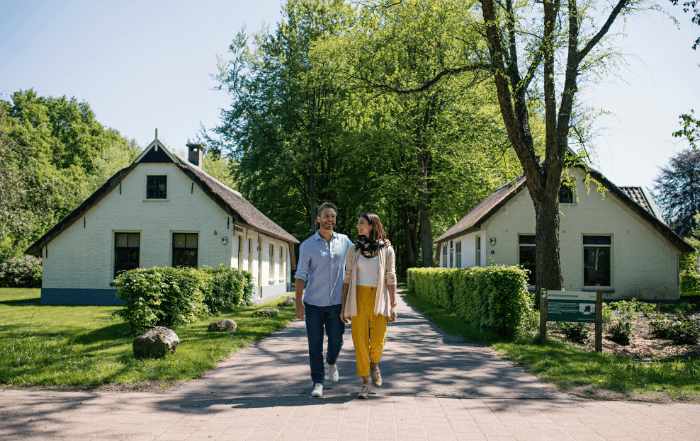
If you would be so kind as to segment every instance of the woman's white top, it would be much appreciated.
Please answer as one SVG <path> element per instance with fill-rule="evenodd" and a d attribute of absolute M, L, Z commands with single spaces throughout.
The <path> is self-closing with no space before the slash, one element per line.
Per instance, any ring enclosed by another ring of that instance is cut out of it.
<path fill-rule="evenodd" d="M 379 257 L 378 255 L 372 258 L 367 258 L 362 255 L 360 255 L 357 262 L 357 286 L 377 287 L 378 283 L 379 269 Z"/>

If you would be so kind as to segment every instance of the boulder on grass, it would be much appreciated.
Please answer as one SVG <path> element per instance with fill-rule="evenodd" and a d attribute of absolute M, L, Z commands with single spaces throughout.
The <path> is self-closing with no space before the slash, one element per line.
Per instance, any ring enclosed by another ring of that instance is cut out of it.
<path fill-rule="evenodd" d="M 279 314 L 279 309 L 275 308 L 266 308 L 268 309 L 263 309 L 252 312 L 254 316 L 266 316 L 277 317 Z"/>
<path fill-rule="evenodd" d="M 231 319 L 226 319 L 211 323 L 208 328 L 208 332 L 218 332 L 235 331 L 237 330 L 237 326 L 236 322 Z"/>
<path fill-rule="evenodd" d="M 133 351 L 136 358 L 162 358 L 169 352 L 174 353 L 179 343 L 179 338 L 171 329 L 164 327 L 156 327 L 136 337 L 133 342 Z"/>
<path fill-rule="evenodd" d="M 278 306 L 283 307 L 290 306 L 294 306 L 296 303 L 295 297 L 287 297 L 285 300 L 279 303 L 278 302 Z"/>

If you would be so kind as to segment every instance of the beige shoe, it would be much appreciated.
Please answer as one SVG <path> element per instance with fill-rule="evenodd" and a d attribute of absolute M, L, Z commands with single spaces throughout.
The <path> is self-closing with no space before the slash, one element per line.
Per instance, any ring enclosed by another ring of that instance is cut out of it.
<path fill-rule="evenodd" d="M 361 390 L 358 395 L 358 398 L 362 398 L 364 399 L 368 398 L 371 391 L 371 387 L 369 383 L 363 383 Z"/>
<path fill-rule="evenodd" d="M 371 378 L 374 385 L 374 386 L 379 387 L 383 386 L 382 385 L 382 379 L 381 374 L 379 369 L 375 370 L 370 370 Z"/>

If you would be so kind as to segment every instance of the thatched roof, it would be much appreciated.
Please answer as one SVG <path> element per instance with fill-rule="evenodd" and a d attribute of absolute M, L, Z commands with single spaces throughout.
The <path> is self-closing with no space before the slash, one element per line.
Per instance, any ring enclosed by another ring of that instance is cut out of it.
<path fill-rule="evenodd" d="M 26 250 L 25 254 L 41 257 L 43 247 L 80 218 L 115 188 L 140 162 L 169 162 L 174 164 L 194 182 L 200 187 L 205 194 L 209 197 L 238 224 L 255 230 L 272 237 L 289 242 L 293 269 L 295 266 L 293 245 L 299 241 L 262 213 L 236 191 L 226 186 L 200 169 L 179 156 L 171 152 L 156 139 L 131 165 L 122 169 L 115 174 L 80 205 L 55 225 L 45 234 Z"/>
<path fill-rule="evenodd" d="M 645 195 L 644 191 L 638 187 L 622 187 L 627 190 L 622 190 L 597 171 L 592 169 L 587 169 L 590 176 L 601 184 L 624 204 L 661 234 L 681 252 L 694 252 L 693 248 L 667 226 L 657 215 L 653 201 Z M 479 204 L 458 222 L 435 240 L 438 244 L 480 229 L 482 224 L 487 220 L 512 198 L 526 186 L 526 177 L 522 176 L 511 183 L 498 188 L 492 194 Z"/>

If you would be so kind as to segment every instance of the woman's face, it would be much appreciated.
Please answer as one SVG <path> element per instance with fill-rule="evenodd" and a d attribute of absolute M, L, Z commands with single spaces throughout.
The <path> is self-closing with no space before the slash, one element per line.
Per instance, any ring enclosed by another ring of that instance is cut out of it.
<path fill-rule="evenodd" d="M 360 217 L 358 221 L 357 227 L 358 229 L 358 234 L 366 237 L 369 238 L 372 230 L 372 226 L 369 223 L 364 217 Z"/>

